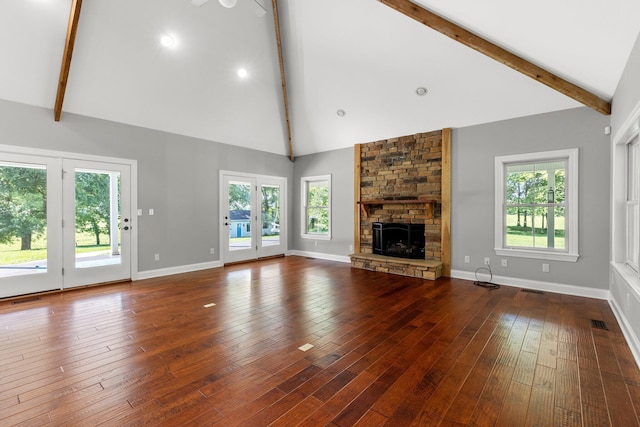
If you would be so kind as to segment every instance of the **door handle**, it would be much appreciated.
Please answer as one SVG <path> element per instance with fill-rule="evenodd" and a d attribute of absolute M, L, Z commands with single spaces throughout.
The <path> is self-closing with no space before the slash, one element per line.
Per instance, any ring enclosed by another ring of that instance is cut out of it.
<path fill-rule="evenodd" d="M 126 226 L 124 228 L 125 232 L 127 230 L 129 230 L 129 228 L 130 227 Z"/>

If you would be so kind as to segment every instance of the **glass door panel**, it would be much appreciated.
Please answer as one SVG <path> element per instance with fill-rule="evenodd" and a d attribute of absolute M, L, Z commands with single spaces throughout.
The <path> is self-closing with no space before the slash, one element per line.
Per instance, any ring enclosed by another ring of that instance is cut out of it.
<path fill-rule="evenodd" d="M 129 169 L 128 165 L 75 160 L 64 160 L 65 167 L 63 215 L 64 221 L 65 287 L 70 287 L 121 280 L 130 278 L 130 232 L 132 224 L 130 220 Z"/>
<path fill-rule="evenodd" d="M 120 245 L 120 229 L 119 225 L 120 211 L 120 172 L 111 172 L 76 169 L 74 174 L 75 178 L 75 268 L 87 268 L 108 265 L 121 264 Z"/>
<path fill-rule="evenodd" d="M 61 288 L 61 276 L 60 257 L 53 248 L 60 242 L 59 219 L 55 195 L 59 194 L 60 186 L 56 178 L 57 163 L 55 159 L 5 153 L 0 153 L 0 297 L 25 294 Z"/>
<path fill-rule="evenodd" d="M 255 188 L 255 180 L 251 178 L 225 175 L 223 181 L 223 213 L 224 217 L 223 238 L 223 258 L 225 263 L 242 261 L 255 258 L 255 222 L 253 189 Z"/>
<path fill-rule="evenodd" d="M 260 186 L 261 192 L 261 246 L 263 247 L 280 245 L 280 185 L 263 184 Z"/>

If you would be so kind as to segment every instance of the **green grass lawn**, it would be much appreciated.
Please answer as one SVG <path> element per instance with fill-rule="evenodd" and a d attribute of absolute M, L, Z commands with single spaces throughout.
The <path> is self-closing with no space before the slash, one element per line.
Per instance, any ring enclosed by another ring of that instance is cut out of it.
<path fill-rule="evenodd" d="M 32 240 L 31 250 L 20 250 L 21 244 L 19 238 L 9 244 L 0 244 L 0 265 L 13 265 L 33 261 L 43 260 L 47 258 L 46 243 L 45 237 Z M 101 242 L 107 242 L 107 244 L 95 245 L 95 236 L 85 233 L 76 235 L 76 253 L 103 252 L 108 253 L 110 249 L 109 241 L 109 237 L 105 235 L 101 235 Z"/>
<path fill-rule="evenodd" d="M 538 228 L 542 225 L 541 217 L 535 217 L 536 223 L 535 233 L 532 233 L 531 226 L 531 217 L 526 218 L 528 227 L 524 227 L 524 216 L 521 214 L 521 226 L 517 227 L 517 215 L 507 215 L 507 225 L 506 246 L 548 248 L 547 235 L 547 229 Z M 555 228 L 554 239 L 554 247 L 557 249 L 565 249 L 565 231 L 564 227 L 565 221 L 565 217 L 556 217 L 554 221 Z"/>

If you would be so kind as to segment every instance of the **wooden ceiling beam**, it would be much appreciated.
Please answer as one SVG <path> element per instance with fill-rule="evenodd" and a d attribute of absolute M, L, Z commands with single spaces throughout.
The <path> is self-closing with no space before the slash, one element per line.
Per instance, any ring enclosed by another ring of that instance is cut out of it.
<path fill-rule="evenodd" d="M 431 28 L 471 48 L 508 66 L 521 73 L 530 77 L 567 96 L 605 115 L 611 115 L 611 103 L 588 91 L 516 55 L 422 7 L 415 4 L 408 0 L 378 0 L 382 3 Z"/>
<path fill-rule="evenodd" d="M 285 116 L 288 138 L 289 157 L 292 162 L 295 160 L 292 141 L 292 137 L 289 113 L 289 109 L 285 76 L 285 70 L 283 56 L 281 37 L 277 4 L 277 0 L 272 0 L 273 15 L 274 15 L 275 32 L 278 54 L 282 88 Z"/>
<path fill-rule="evenodd" d="M 59 121 L 61 116 L 63 103 L 68 79 L 76 35 L 82 3 L 82 0 L 72 0 L 71 8 L 62 62 L 58 85 L 57 94 L 54 107 L 54 117 L 55 121 Z"/>

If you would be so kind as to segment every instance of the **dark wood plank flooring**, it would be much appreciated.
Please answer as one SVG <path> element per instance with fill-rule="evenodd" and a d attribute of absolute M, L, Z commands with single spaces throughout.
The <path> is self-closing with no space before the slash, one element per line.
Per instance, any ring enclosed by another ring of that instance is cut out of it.
<path fill-rule="evenodd" d="M 23 303 L 0 301 L 0 425 L 5 426 L 215 426 L 383 426 L 466 426 L 640 426 L 640 372 L 606 301 L 548 293 L 538 295 L 511 286 L 489 291 L 464 280 L 444 279 L 429 281 L 352 269 L 349 265 L 294 256 L 174 276 L 45 295 Z M 604 320 L 610 330 L 593 328 L 589 319 Z M 307 342 L 315 346 L 307 352 L 297 349 Z"/>

